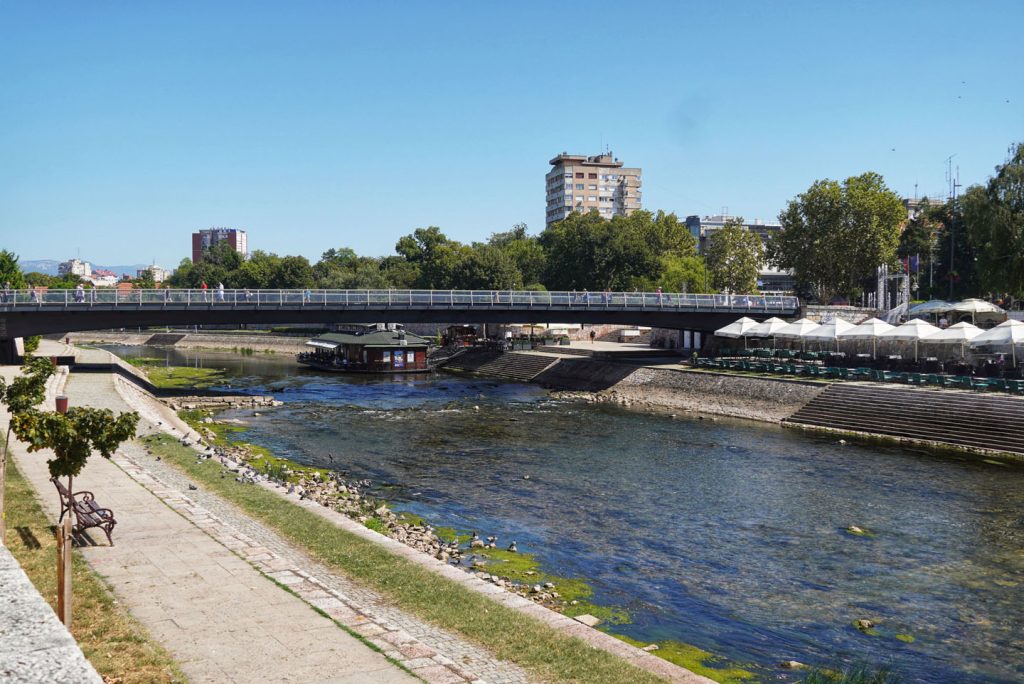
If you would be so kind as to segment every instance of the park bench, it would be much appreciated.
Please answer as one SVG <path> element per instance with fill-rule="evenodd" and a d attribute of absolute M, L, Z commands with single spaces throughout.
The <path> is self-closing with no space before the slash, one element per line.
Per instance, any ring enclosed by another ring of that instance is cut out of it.
<path fill-rule="evenodd" d="M 58 523 L 62 522 L 64 516 L 73 513 L 76 521 L 75 529 L 79 534 L 86 529 L 94 527 L 102 529 L 105 533 L 111 546 L 113 546 L 111 535 L 112 530 L 117 523 L 111 510 L 100 506 L 96 502 L 93 494 L 88 491 L 76 491 L 73 496 L 58 478 L 50 478 L 57 490 L 62 504 Z"/>

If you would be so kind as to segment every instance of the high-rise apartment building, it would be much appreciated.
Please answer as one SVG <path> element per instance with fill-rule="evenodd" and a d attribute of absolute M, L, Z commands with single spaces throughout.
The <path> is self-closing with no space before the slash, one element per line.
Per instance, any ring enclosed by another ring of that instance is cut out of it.
<path fill-rule="evenodd" d="M 214 227 L 209 229 L 201 230 L 192 234 L 192 263 L 201 263 L 204 249 L 208 249 L 220 242 L 226 242 L 236 251 L 241 254 L 243 258 L 247 256 L 247 236 L 244 230 Z"/>
<path fill-rule="evenodd" d="M 627 168 L 610 153 L 595 156 L 573 155 L 564 152 L 548 162 L 553 167 L 546 176 L 546 225 L 562 220 L 573 211 L 585 213 L 595 210 L 605 219 L 615 216 L 625 216 L 641 208 L 641 168 Z"/>

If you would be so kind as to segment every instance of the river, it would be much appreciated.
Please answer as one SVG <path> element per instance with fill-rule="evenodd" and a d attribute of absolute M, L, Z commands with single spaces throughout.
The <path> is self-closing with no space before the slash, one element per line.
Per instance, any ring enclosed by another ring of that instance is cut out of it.
<path fill-rule="evenodd" d="M 173 364 L 224 367 L 234 390 L 272 394 L 285 404 L 255 417 L 251 411 L 235 414 L 250 424 L 244 438 L 301 463 L 344 470 L 351 477 L 372 479 L 396 509 L 412 511 L 437 525 L 498 535 L 500 547 L 515 539 L 520 550 L 536 554 L 548 572 L 587 579 L 595 589 L 594 602 L 627 608 L 633 621 L 610 629 L 642 641 L 675 640 L 692 644 L 753 670 L 764 681 L 796 681 L 800 676 L 777 669 L 783 659 L 830 666 L 860 661 L 897 670 L 905 682 L 1018 682 L 1024 680 L 1024 584 L 1024 469 L 1019 465 L 900 447 L 854 445 L 769 425 L 723 419 L 712 421 L 552 399 L 535 386 L 443 375 L 347 376 L 317 373 L 279 356 L 244 356 L 138 347 L 107 347 L 122 356 L 158 356 Z M 863 617 L 878 623 L 874 634 L 865 634 L 852 625 Z M 859 537 L 845 531 L 853 524 L 870 533 Z"/>

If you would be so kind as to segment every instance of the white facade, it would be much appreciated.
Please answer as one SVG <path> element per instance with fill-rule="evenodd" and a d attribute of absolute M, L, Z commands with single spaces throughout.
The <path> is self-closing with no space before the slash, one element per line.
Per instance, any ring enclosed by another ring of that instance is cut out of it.
<path fill-rule="evenodd" d="M 80 277 L 87 278 L 92 275 L 92 271 L 91 264 L 75 258 L 61 263 L 58 267 L 58 271 L 60 275 L 76 275 Z"/>

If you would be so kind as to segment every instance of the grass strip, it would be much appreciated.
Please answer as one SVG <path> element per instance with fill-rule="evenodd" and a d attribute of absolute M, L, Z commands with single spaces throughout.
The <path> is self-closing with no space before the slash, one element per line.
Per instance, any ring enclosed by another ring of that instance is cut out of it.
<path fill-rule="evenodd" d="M 325 519 L 257 486 L 239 484 L 232 478 L 222 478 L 223 467 L 213 460 L 196 463 L 195 452 L 167 436 L 149 436 L 144 441 L 158 454 L 212 491 L 235 503 L 248 515 L 270 526 L 318 560 L 387 596 L 403 609 L 442 628 L 457 632 L 485 647 L 499 658 L 515 663 L 540 679 L 548 681 L 600 683 L 657 682 L 662 680 L 616 656 L 587 644 L 436 574 L 373 543 L 339 528 Z"/>
<path fill-rule="evenodd" d="M 148 632 L 117 600 L 104 580 L 90 568 L 84 558 L 76 550 L 72 564 L 73 610 L 72 633 L 86 657 L 107 683 L 140 684 L 188 681 L 163 647 L 149 636 Z M 33 584 L 56 612 L 57 598 L 56 565 L 56 540 L 49 520 L 35 496 L 33 489 L 20 473 L 12 460 L 7 463 L 7 506 L 8 522 L 6 544 Z"/>

